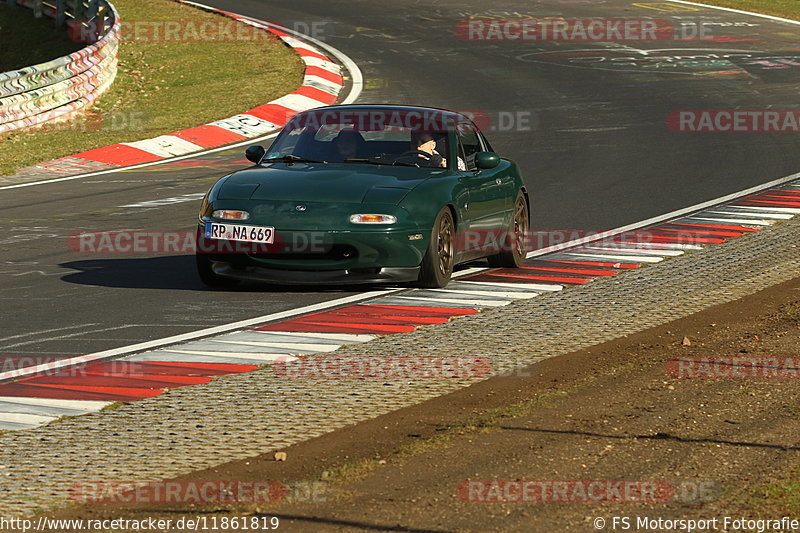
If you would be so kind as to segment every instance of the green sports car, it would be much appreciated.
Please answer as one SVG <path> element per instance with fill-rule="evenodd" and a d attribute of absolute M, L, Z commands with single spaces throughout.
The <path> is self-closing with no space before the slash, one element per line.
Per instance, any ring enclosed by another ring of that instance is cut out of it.
<path fill-rule="evenodd" d="M 245 156 L 256 165 L 220 178 L 205 196 L 199 213 L 197 265 L 202 282 L 213 287 L 228 287 L 242 280 L 303 284 L 339 284 L 393 282 L 417 282 L 421 287 L 446 287 L 457 264 L 487 256 L 491 266 L 518 267 L 525 258 L 529 216 L 529 197 L 515 163 L 496 154 L 483 134 L 467 116 L 456 112 L 422 107 L 360 105 L 316 108 L 293 116 L 266 151 L 262 146 L 250 146 Z"/>

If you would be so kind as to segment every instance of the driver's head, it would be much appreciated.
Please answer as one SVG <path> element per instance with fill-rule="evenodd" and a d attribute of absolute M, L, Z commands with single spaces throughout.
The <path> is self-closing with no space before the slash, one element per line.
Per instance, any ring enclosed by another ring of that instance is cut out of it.
<path fill-rule="evenodd" d="M 436 146 L 436 138 L 431 132 L 412 132 L 411 141 L 412 147 L 413 149 L 423 151 L 429 153 L 434 153 Z"/>
<path fill-rule="evenodd" d="M 339 155 L 344 158 L 355 157 L 358 153 L 360 148 L 364 142 L 364 140 L 360 133 L 354 130 L 342 130 L 337 136 L 334 141 L 334 144 Z"/>

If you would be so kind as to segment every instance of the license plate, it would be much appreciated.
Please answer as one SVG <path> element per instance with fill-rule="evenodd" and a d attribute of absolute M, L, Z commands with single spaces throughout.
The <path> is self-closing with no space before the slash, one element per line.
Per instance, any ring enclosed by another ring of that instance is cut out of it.
<path fill-rule="evenodd" d="M 212 222 L 206 222 L 205 227 L 205 238 L 212 239 L 272 244 L 274 241 L 275 231 L 274 227 L 244 225 Z"/>

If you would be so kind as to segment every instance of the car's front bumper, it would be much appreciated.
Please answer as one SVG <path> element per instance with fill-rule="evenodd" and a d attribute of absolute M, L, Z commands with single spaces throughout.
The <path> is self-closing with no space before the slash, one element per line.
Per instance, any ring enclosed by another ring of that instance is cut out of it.
<path fill-rule="evenodd" d="M 246 280 L 282 284 L 315 285 L 365 284 L 380 283 L 401 283 L 414 281 L 418 279 L 420 267 L 404 267 L 330 270 L 316 271 L 285 270 L 249 265 L 234 265 L 228 262 L 212 260 L 212 268 L 215 274 L 224 277 L 239 280 Z"/>
<path fill-rule="evenodd" d="M 408 229 L 384 231 L 348 231 L 306 232 L 286 231 L 276 234 L 276 243 L 265 248 L 258 245 L 206 239 L 201 225 L 198 229 L 198 253 L 205 255 L 218 275 L 236 279 L 245 279 L 281 283 L 320 284 L 407 282 L 417 280 L 421 262 L 427 248 L 427 238 L 415 229 Z M 418 239 L 410 240 L 409 235 L 418 235 Z"/>

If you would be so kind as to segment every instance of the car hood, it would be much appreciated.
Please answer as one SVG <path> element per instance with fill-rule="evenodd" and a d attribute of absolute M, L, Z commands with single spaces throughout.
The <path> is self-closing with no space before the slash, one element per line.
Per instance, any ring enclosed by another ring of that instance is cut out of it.
<path fill-rule="evenodd" d="M 383 203 L 398 204 L 408 192 L 432 176 L 447 172 L 442 170 L 397 166 L 381 166 L 366 164 L 347 164 L 278 163 L 265 167 L 255 167 L 234 173 L 223 183 L 217 194 L 218 200 L 309 201 L 337 203 Z"/>

